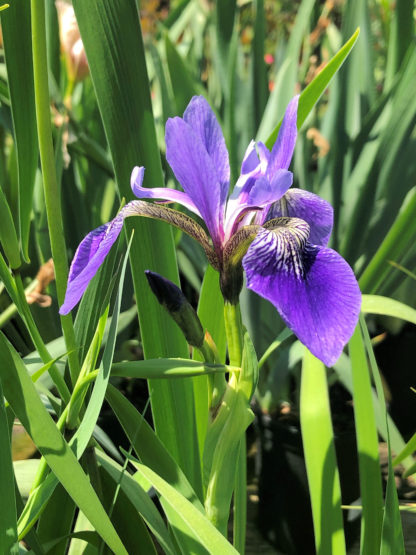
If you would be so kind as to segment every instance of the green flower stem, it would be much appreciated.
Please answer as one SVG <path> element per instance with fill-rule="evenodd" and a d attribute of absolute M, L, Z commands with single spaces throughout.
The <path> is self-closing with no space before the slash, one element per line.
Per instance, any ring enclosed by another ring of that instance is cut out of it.
<path fill-rule="evenodd" d="M 240 309 L 239 304 L 232 304 L 225 301 L 224 308 L 225 327 L 228 347 L 229 359 L 229 365 L 234 366 L 241 367 L 243 348 L 243 329 Z"/>
<path fill-rule="evenodd" d="M 225 375 L 222 373 L 215 373 L 207 376 L 208 384 L 209 406 L 212 408 L 216 408 L 222 399 L 226 389 L 226 384 Z M 198 349 L 200 352 L 205 362 L 221 364 L 220 357 L 216 346 L 208 331 L 205 335 L 203 345 Z"/>
<path fill-rule="evenodd" d="M 14 276 L 16 296 L 15 302 L 20 314 L 23 318 L 32 340 L 43 362 L 46 364 L 52 360 L 53 358 L 48 351 L 45 345 L 34 320 L 28 304 L 20 273 L 16 272 Z M 62 400 L 67 404 L 70 398 L 70 393 L 63 377 L 55 365 L 52 365 L 49 369 L 49 373 L 57 389 Z"/>
<path fill-rule="evenodd" d="M 63 230 L 60 194 L 56 177 L 55 159 L 53 148 L 50 115 L 50 106 L 47 61 L 45 16 L 45 7 L 44 0 L 31 0 L 31 13 L 34 78 L 35 99 L 38 135 L 47 216 L 50 236 L 51 248 L 55 269 L 57 295 L 59 304 L 63 303 L 65 294 L 68 271 L 66 252 L 66 247 Z M 79 363 L 72 319 L 71 315 L 61 316 L 61 324 L 68 354 L 68 359 L 72 383 L 75 384 L 79 369 Z"/>
<path fill-rule="evenodd" d="M 245 434 L 243 434 L 239 444 L 237 470 L 235 478 L 234 505 L 233 540 L 234 546 L 240 553 L 244 553 L 245 544 L 246 518 L 247 511 L 246 502 L 247 493 L 246 484 L 246 447 Z M 231 365 L 241 367 L 243 354 L 243 328 L 240 308 L 239 303 L 235 305 L 225 302 L 224 309 L 225 325 L 227 340 L 230 363 Z"/>

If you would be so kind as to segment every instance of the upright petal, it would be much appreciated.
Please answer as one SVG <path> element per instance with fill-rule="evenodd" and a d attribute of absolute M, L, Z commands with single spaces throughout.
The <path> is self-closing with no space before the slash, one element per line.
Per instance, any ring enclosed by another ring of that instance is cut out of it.
<path fill-rule="evenodd" d="M 230 175 L 229 157 L 222 131 L 214 113 L 205 98 L 201 96 L 196 96 L 191 99 L 184 113 L 183 118 L 199 137 L 213 163 L 221 188 L 221 203 L 225 204 L 228 195 Z"/>
<path fill-rule="evenodd" d="M 189 124 L 179 117 L 167 120 L 166 129 L 166 157 L 176 177 L 186 193 L 195 205 L 205 222 L 215 245 L 221 245 L 224 236 L 223 226 L 225 203 L 223 199 L 223 192 L 213 160 L 210 156 L 198 133 L 193 130 Z"/>
<path fill-rule="evenodd" d="M 151 188 L 143 187 L 142 184 L 144 171 L 144 167 L 135 167 L 132 172 L 131 177 L 131 188 L 136 197 L 141 198 L 161 199 L 161 200 L 169 202 L 177 202 L 197 215 L 201 217 L 201 215 L 190 197 L 184 192 L 169 188 Z"/>
<path fill-rule="evenodd" d="M 59 311 L 60 314 L 68 314 L 79 301 L 84 293 L 89 283 L 96 273 L 119 235 L 122 228 L 124 217 L 122 210 L 114 220 L 99 227 L 88 234 L 79 245 L 72 262 L 70 268 L 67 288 L 64 302 Z"/>
<path fill-rule="evenodd" d="M 278 169 L 288 169 L 292 158 L 297 136 L 297 113 L 299 97 L 297 94 L 289 103 L 276 141 L 272 150 L 267 171 L 267 177 L 271 178 Z"/>
<path fill-rule="evenodd" d="M 293 180 L 293 176 L 292 172 L 282 169 L 276 172 L 271 181 L 264 177 L 258 178 L 250 191 L 248 197 L 247 205 L 252 206 L 257 206 L 262 208 L 277 201 L 283 196 L 292 184 Z"/>
<path fill-rule="evenodd" d="M 352 334 L 357 323 L 361 304 L 361 296 L 357 282 L 351 269 L 342 257 L 331 249 L 305 243 L 300 224 L 297 229 L 290 231 L 294 224 L 289 222 L 288 226 L 272 231 L 262 230 L 250 246 L 242 262 L 247 276 L 247 287 L 268 300 L 276 307 L 285 323 L 309 349 L 316 356 L 329 367 L 335 363 Z"/>
<path fill-rule="evenodd" d="M 329 203 L 317 195 L 297 188 L 292 188 L 278 201 L 272 205 L 267 215 L 266 221 L 274 218 L 283 217 L 297 217 L 307 222 L 310 227 L 310 233 L 309 240 L 312 244 L 326 246 L 329 240 L 333 224 L 333 208 Z"/>

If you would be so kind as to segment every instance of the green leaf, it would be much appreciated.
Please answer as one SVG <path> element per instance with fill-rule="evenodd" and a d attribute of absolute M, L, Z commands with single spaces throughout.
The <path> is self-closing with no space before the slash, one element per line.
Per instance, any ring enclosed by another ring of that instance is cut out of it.
<path fill-rule="evenodd" d="M 127 496 L 136 509 L 142 516 L 157 539 L 160 544 L 167 554 L 175 554 L 175 549 L 165 524 L 161 516 L 154 503 L 146 492 L 136 480 L 109 457 L 102 452 L 97 450 L 96 453 L 97 460 L 102 467 L 114 481 L 115 483 L 119 483 L 122 490 Z"/>
<path fill-rule="evenodd" d="M 182 115 L 192 96 L 202 91 L 197 86 L 185 62 L 170 39 L 166 32 L 164 39 L 165 41 L 166 59 L 171 83 L 173 91 L 173 96 L 175 104 L 175 114 Z"/>
<path fill-rule="evenodd" d="M 358 325 L 349 343 L 349 348 L 352 368 L 353 390 L 353 400 L 359 460 L 359 469 L 362 506 L 361 549 L 361 554 L 378 553 L 381 539 L 383 501 L 381 484 L 380 465 L 378 449 L 378 438 L 372 401 L 371 385 L 365 350 L 359 326 Z"/>
<path fill-rule="evenodd" d="M 66 552 L 69 536 L 71 531 L 76 508 L 75 504 L 62 485 L 58 484 L 47 502 L 47 504 L 40 518 L 36 530 L 40 541 L 45 547 L 52 539 L 56 539 L 55 545 L 48 550 L 48 555 L 59 555 Z"/>
<path fill-rule="evenodd" d="M 298 74 L 298 65 L 301 54 L 302 45 L 310 23 L 312 11 L 315 4 L 315 0 L 302 0 L 298 7 L 294 24 L 291 30 L 290 36 L 285 53 L 285 57 L 284 61 L 280 66 L 274 79 L 274 87 L 267 104 L 258 133 L 259 138 L 269 135 L 271 127 L 284 112 L 286 107 L 294 93 L 296 83 Z M 273 131 L 266 144 L 269 148 L 276 140 L 279 124 Z M 301 104 L 298 110 L 302 110 Z M 317 98 L 322 94 L 322 90 Z M 300 122 L 299 115 L 298 116 L 298 122 Z"/>
<path fill-rule="evenodd" d="M 157 555 L 156 547 L 148 529 L 140 513 L 135 510 L 135 506 L 130 500 L 130 496 L 120 487 L 119 480 L 115 480 L 106 472 L 100 467 L 99 475 L 103 493 L 102 495 L 104 504 L 107 507 L 113 523 L 129 553 L 136 553 L 139 545 L 140 552 L 149 555 Z"/>
<path fill-rule="evenodd" d="M 92 78 L 120 193 L 129 200 L 133 198 L 130 186 L 131 171 L 135 165 L 145 165 L 145 185 L 163 186 L 163 177 L 154 124 L 143 45 L 137 6 L 135 0 L 75 0 L 73 4 L 89 63 Z M 136 231 L 131 250 L 131 265 L 134 285 L 138 306 L 141 334 L 146 358 L 154 358 L 158 356 L 188 356 L 187 346 L 181 333 L 148 291 L 144 270 L 150 269 L 177 283 L 179 282 L 171 229 L 165 224 L 138 218 L 130 218 L 126 225 L 127 229 L 134 227 Z M 193 400 L 192 384 L 185 380 L 149 382 L 153 416 L 156 430 L 169 450 L 182 467 L 202 497 L 202 490 Z"/>
<path fill-rule="evenodd" d="M 190 501 L 198 511 L 203 512 L 203 507 L 198 497 L 180 468 L 139 412 L 123 395 L 110 384 L 107 390 L 106 398 L 123 428 L 130 442 L 141 461 L 150 466 L 180 494 Z M 191 552 L 193 548 L 187 535 L 180 526 L 176 526 L 174 530 L 176 539 L 183 547 L 185 553 Z M 171 523 L 177 520 L 167 507 L 165 510 Z"/>
<path fill-rule="evenodd" d="M 264 4 L 264 0 L 254 0 L 253 5 L 255 12 L 254 36 L 252 45 L 252 79 L 253 89 L 252 93 L 253 97 L 254 108 L 255 128 L 259 127 L 265 108 L 267 102 L 268 92 L 268 86 L 267 71 L 264 56 L 266 33 L 266 22 Z"/>
<path fill-rule="evenodd" d="M 145 379 L 157 379 L 181 377 L 189 377 L 219 373 L 226 373 L 230 371 L 231 367 L 219 364 L 202 364 L 198 362 L 187 359 L 147 359 L 149 360 L 120 362 L 112 365 L 112 375 L 125 377 Z"/>
<path fill-rule="evenodd" d="M 331 417 L 326 373 L 324 365 L 306 349 L 303 360 L 300 399 L 300 413 L 302 436 L 312 509 L 315 537 L 315 542 L 317 553 L 324 554 L 336 553 L 340 555 L 346 553 L 341 504 L 341 493 Z"/>
<path fill-rule="evenodd" d="M 413 188 L 409 193 L 399 213 L 384 239 L 363 273 L 359 280 L 360 287 L 362 291 L 371 293 L 376 291 L 391 270 L 391 266 L 388 263 L 389 260 L 397 260 L 408 246 L 413 242 L 416 235 L 416 219 L 414 216 L 416 209 L 416 188 Z"/>
<path fill-rule="evenodd" d="M 377 314 L 399 318 L 407 321 L 416 325 L 416 310 L 403 303 L 388 297 L 373 295 L 362 295 L 362 305 L 361 310 L 365 313 Z"/>
<path fill-rule="evenodd" d="M 199 510 L 203 510 L 202 505 L 183 472 L 144 418 L 137 410 L 116 388 L 109 384 L 106 394 L 106 399 L 112 408 L 116 416 L 124 430 L 138 457 L 146 464 L 152 467 L 156 472 L 173 486 L 196 506 Z"/>
<path fill-rule="evenodd" d="M 226 347 L 224 315 L 224 302 L 219 285 L 219 274 L 211 266 L 207 266 L 200 294 L 198 306 L 198 315 L 203 326 L 213 338 L 219 353 L 220 361 L 224 362 L 226 354 Z M 193 379 L 196 420 L 197 424 L 200 455 L 200 460 L 202 461 L 204 446 L 208 423 L 209 415 L 209 407 L 208 382 L 206 376 L 202 376 Z M 194 349 L 193 356 L 193 360 L 202 360 L 201 354 Z"/>
<path fill-rule="evenodd" d="M 387 63 L 386 72 L 386 79 L 387 85 L 391 83 L 401 64 L 409 47 L 411 46 L 414 36 L 414 0 L 402 0 L 393 7 L 391 7 L 391 24 L 390 35 L 388 43 Z"/>
<path fill-rule="evenodd" d="M 405 459 L 413 454 L 416 449 L 416 433 L 413 434 L 413 435 L 402 449 L 393 460 L 393 465 L 395 466 L 399 464 Z"/>
<path fill-rule="evenodd" d="M 29 260 L 28 246 L 34 184 L 39 155 L 37 137 L 34 89 L 30 3 L 24 0 L 13 0 L 9 8 L 1 16 L 6 62 L 15 140 L 17 152 L 19 199 L 18 213 L 19 229 L 22 250 L 25 261 Z"/>
<path fill-rule="evenodd" d="M 21 264 L 19 244 L 13 219 L 8 202 L 2 188 L 0 188 L 0 241 L 7 259 L 10 265 L 14 269 L 19 268 Z"/>
<path fill-rule="evenodd" d="M 11 448 L 11 439 L 9 425 L 3 395 L 2 383 L 0 378 L 0 466 L 1 470 L 0 475 L 0 498 L 7 501 L 0 503 L 0 552 L 14 555 L 18 553 L 17 534 L 17 522 L 14 477 Z"/>
<path fill-rule="evenodd" d="M 405 553 L 404 546 L 404 541 L 398 499 L 391 454 L 391 445 L 388 416 L 384 394 L 383 386 L 373 350 L 369 333 L 363 316 L 360 316 L 360 325 L 373 377 L 382 409 L 382 416 L 384 419 L 387 439 L 388 453 L 388 474 L 382 531 L 380 551 L 380 555 L 391 555 L 396 554 L 401 555 Z"/>
<path fill-rule="evenodd" d="M 113 550 L 120 554 L 127 553 L 112 525 L 87 477 L 72 451 L 58 430 L 55 424 L 43 405 L 21 359 L 2 333 L 0 333 L 0 363 L 3 369 L 3 381 L 4 393 L 14 412 L 21 422 L 46 460 L 52 471 L 94 526 L 97 531 Z"/>
<path fill-rule="evenodd" d="M 300 95 L 299 102 L 297 122 L 298 129 L 300 129 L 305 120 L 320 97 L 328 86 L 330 82 L 341 66 L 351 51 L 359 35 L 359 28 L 328 63 L 304 90 Z M 265 144 L 270 150 L 275 142 L 281 125 L 281 120 L 268 138 Z"/>
<path fill-rule="evenodd" d="M 208 553 L 221 553 L 221 555 L 232 554 L 236 554 L 237 552 L 224 537 L 194 505 L 190 502 L 166 481 L 145 465 L 133 462 L 139 473 L 147 479 L 159 493 L 172 512 L 174 512 L 182 522 L 183 528 L 198 545 L 198 553 L 205 553 L 205 549 Z"/>

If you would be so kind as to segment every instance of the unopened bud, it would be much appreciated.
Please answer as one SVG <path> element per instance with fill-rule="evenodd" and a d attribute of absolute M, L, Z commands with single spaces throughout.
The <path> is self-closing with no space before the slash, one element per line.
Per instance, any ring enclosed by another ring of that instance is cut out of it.
<path fill-rule="evenodd" d="M 180 288 L 169 280 L 156 273 L 146 270 L 145 275 L 152 290 L 161 305 L 166 309 L 182 331 L 188 343 L 192 346 L 201 349 L 204 342 L 204 333 L 202 325 L 197 314 L 184 295 Z"/>
<path fill-rule="evenodd" d="M 86 56 L 75 15 L 72 5 L 62 0 L 57 0 L 56 4 L 58 16 L 61 49 L 65 56 L 68 74 L 70 80 L 76 82 L 81 80 L 88 75 L 89 70 Z"/>

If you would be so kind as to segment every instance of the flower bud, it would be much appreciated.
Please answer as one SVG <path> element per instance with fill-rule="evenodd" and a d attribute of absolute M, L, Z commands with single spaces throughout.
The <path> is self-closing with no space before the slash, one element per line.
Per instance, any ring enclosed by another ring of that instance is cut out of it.
<path fill-rule="evenodd" d="M 202 325 L 195 311 L 188 301 L 179 287 L 167 279 L 156 273 L 146 270 L 145 274 L 152 291 L 161 305 L 166 309 L 182 331 L 189 345 L 200 349 L 204 342 L 204 333 Z"/>
<path fill-rule="evenodd" d="M 69 80 L 75 82 L 80 81 L 88 75 L 89 70 L 85 51 L 72 5 L 62 0 L 58 0 L 56 4 L 58 16 L 60 37 L 61 49 L 65 56 Z"/>

